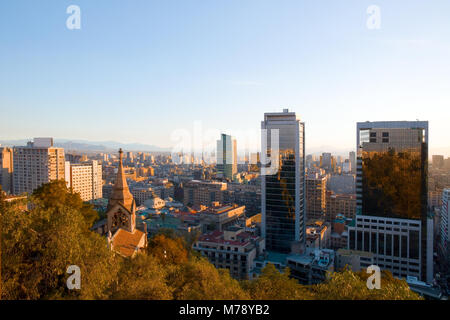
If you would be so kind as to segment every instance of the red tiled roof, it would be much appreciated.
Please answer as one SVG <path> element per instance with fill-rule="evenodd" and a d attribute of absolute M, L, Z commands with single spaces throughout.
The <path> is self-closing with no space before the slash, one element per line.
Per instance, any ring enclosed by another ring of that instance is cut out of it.
<path fill-rule="evenodd" d="M 117 252 L 123 256 L 127 257 L 131 257 L 140 249 L 139 244 L 144 236 L 145 238 L 145 233 L 141 231 L 136 229 L 133 233 L 128 232 L 128 231 L 121 228 L 115 234 L 112 239 L 113 250 Z"/>

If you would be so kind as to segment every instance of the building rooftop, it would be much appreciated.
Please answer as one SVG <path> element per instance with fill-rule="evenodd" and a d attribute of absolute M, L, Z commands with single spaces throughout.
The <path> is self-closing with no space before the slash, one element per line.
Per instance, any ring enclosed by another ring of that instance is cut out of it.
<path fill-rule="evenodd" d="M 237 240 L 225 240 L 224 237 L 224 232 L 217 230 L 214 231 L 210 232 L 203 235 L 199 237 L 198 242 L 207 242 L 220 244 L 240 246 L 245 246 L 250 243 L 251 243 L 251 240 L 255 240 L 259 238 L 247 232 L 242 232 L 240 233 L 236 236 Z"/>
<path fill-rule="evenodd" d="M 337 253 L 339 253 L 339 255 L 351 256 L 356 255 L 369 258 L 373 258 L 374 256 L 375 255 L 371 252 L 367 252 L 363 251 L 352 250 L 340 248 L 340 249 L 337 250 Z"/>

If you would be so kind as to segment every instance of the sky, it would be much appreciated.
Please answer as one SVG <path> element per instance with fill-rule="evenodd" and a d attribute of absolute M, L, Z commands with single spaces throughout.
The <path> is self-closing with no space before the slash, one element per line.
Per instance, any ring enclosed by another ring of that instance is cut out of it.
<path fill-rule="evenodd" d="M 428 120 L 430 124 L 430 153 L 450 155 L 450 0 L 395 0 L 315 0 L 95 0 L 16 0 L 0 2 L 0 140 L 29 138 L 43 136 L 65 139 L 100 141 L 110 140 L 128 143 L 142 143 L 171 148 L 177 144 L 176 132 L 192 132 L 201 125 L 202 132 L 214 130 L 235 135 L 240 148 L 247 136 L 258 134 L 265 112 L 281 111 L 284 107 L 295 111 L 306 124 L 306 151 L 354 150 L 356 142 L 356 122 L 387 120 Z M 81 29 L 67 29 L 66 22 L 70 15 L 65 11 L 69 5 L 78 5 L 81 11 Z M 371 4 L 379 7 L 379 29 L 368 28 L 367 21 L 374 16 L 366 11 Z"/>

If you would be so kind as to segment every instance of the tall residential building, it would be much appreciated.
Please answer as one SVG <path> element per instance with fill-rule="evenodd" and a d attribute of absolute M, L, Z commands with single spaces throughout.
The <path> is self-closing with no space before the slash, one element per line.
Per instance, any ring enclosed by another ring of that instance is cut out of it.
<path fill-rule="evenodd" d="M 449 248 L 450 235 L 450 189 L 444 189 L 442 196 L 442 201 L 440 225 L 441 245 L 443 253 L 446 255 L 447 259 L 450 259 L 450 246 Z"/>
<path fill-rule="evenodd" d="M 221 134 L 221 139 L 217 141 L 217 166 L 218 172 L 222 174 L 223 177 L 231 181 L 233 180 L 233 176 L 237 173 L 237 144 L 235 139 L 229 135 Z"/>
<path fill-rule="evenodd" d="M 355 226 L 349 229 L 349 249 L 367 251 L 375 254 L 375 263 L 382 269 L 390 270 L 395 276 L 405 278 L 412 275 L 423 281 L 431 282 L 433 278 L 433 248 L 432 244 L 433 234 L 432 220 L 428 218 L 427 203 L 428 141 L 428 121 L 394 121 L 392 122 L 365 122 L 357 124 L 357 149 L 358 153 L 356 190 L 357 198 L 357 212 Z"/>
<path fill-rule="evenodd" d="M 261 152 L 262 169 L 266 169 L 270 165 L 270 169 L 261 178 L 262 235 L 266 240 L 266 250 L 290 254 L 292 245 L 296 243 L 305 244 L 305 144 L 305 125 L 294 113 L 285 108 L 281 113 L 265 113 L 261 126 L 262 131 Z M 270 159 L 270 164 L 268 164 L 266 159 Z M 278 134 L 278 141 L 275 140 Z"/>
<path fill-rule="evenodd" d="M 444 167 L 444 156 L 442 155 L 432 155 L 432 165 L 434 169 L 440 169 Z"/>
<path fill-rule="evenodd" d="M 332 168 L 332 157 L 331 153 L 322 153 L 321 160 L 321 167 L 327 170 L 331 170 Z"/>
<path fill-rule="evenodd" d="M 306 215 L 308 220 L 312 219 L 316 220 L 325 218 L 326 200 L 326 192 L 327 176 L 316 173 L 310 173 L 306 175 Z"/>
<path fill-rule="evenodd" d="M 356 153 L 353 151 L 352 151 L 350 152 L 349 153 L 350 168 L 352 173 L 356 173 Z"/>
<path fill-rule="evenodd" d="M 326 191 L 326 221 L 332 224 L 339 215 L 340 215 L 348 219 L 354 219 L 356 214 L 356 195 L 352 194 L 337 194 L 331 191 Z"/>
<path fill-rule="evenodd" d="M 12 193 L 13 169 L 13 149 L 6 147 L 0 147 L 0 184 L 4 192 L 8 193 Z"/>
<path fill-rule="evenodd" d="M 28 142 L 27 146 L 13 147 L 13 154 L 14 163 L 13 176 L 13 194 L 31 193 L 43 184 L 55 180 L 65 180 L 65 162 L 64 149 L 53 147 L 53 138 L 35 138 L 33 142 Z"/>
<path fill-rule="evenodd" d="M 94 160 L 89 162 L 72 164 L 70 162 L 66 162 L 65 175 L 67 186 L 75 192 L 79 193 L 83 201 L 88 201 L 97 199 L 102 198 L 102 187 L 103 183 L 102 178 L 102 165 L 98 163 L 98 161 Z"/>

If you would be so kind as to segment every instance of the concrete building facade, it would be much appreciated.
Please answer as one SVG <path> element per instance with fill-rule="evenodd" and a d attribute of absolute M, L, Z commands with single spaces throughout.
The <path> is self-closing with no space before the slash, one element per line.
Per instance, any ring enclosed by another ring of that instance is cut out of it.
<path fill-rule="evenodd" d="M 65 162 L 64 149 L 53 147 L 53 139 L 49 138 L 35 138 L 33 142 L 29 142 L 27 146 L 13 147 L 13 154 L 14 163 L 13 176 L 13 194 L 31 193 L 43 184 L 55 180 L 65 180 Z"/>

